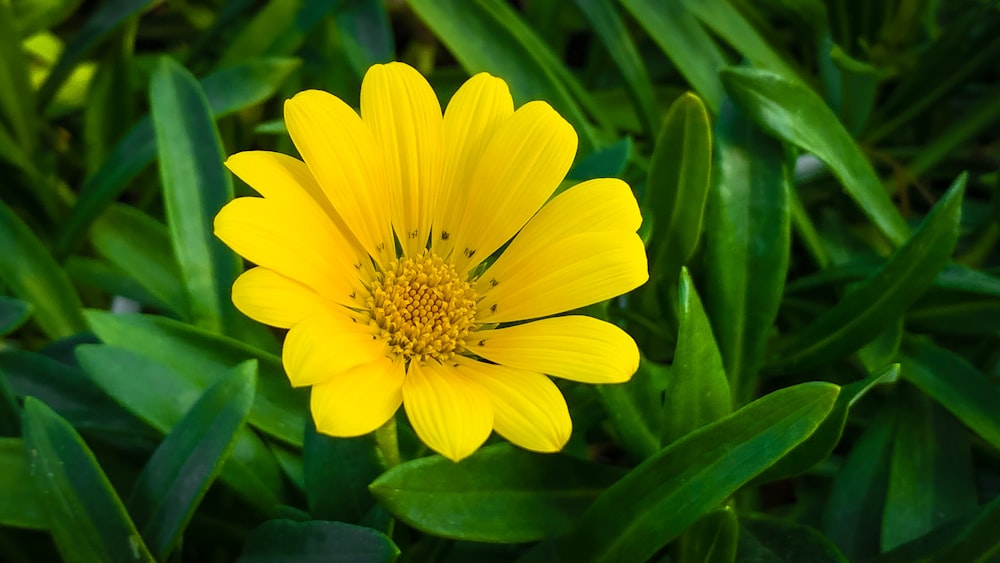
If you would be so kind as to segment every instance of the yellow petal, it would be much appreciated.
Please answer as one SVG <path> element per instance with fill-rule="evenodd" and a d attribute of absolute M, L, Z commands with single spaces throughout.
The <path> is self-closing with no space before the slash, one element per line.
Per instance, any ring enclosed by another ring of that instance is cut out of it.
<path fill-rule="evenodd" d="M 395 62 L 372 66 L 365 75 L 361 90 L 361 115 L 382 151 L 390 199 L 392 224 L 405 253 L 411 255 L 424 248 L 430 235 L 431 222 L 441 183 L 443 148 L 443 123 L 440 105 L 434 92 L 422 75 L 408 65 Z"/>
<path fill-rule="evenodd" d="M 386 215 L 389 205 L 384 166 L 380 151 L 371 131 L 354 111 L 340 99 L 328 93 L 316 90 L 307 90 L 296 95 L 285 103 L 285 118 L 290 137 L 330 202 L 369 254 L 381 261 L 388 262 L 390 254 L 394 254 L 394 242 L 391 231 L 391 223 Z"/>
<path fill-rule="evenodd" d="M 236 307 L 247 316 L 259 322 L 281 328 L 289 328 L 316 312 L 332 305 L 329 301 L 323 298 L 307 286 L 265 268 L 255 267 L 242 274 L 234 283 L 232 290 L 232 300 Z"/>
<path fill-rule="evenodd" d="M 363 289 L 358 274 L 364 265 L 356 260 L 356 256 L 328 218 L 300 206 L 290 205 L 283 201 L 252 197 L 237 199 L 227 204 L 214 219 L 215 235 L 229 247 L 249 261 L 307 285 L 321 295 L 338 303 L 352 304 Z"/>
<path fill-rule="evenodd" d="M 447 256 L 453 247 L 455 241 L 448 229 L 453 229 L 459 222 L 467 204 L 472 177 L 479 160 L 498 127 L 514 113 L 513 101 L 507 83 L 486 73 L 479 73 L 464 83 L 454 95 L 447 106 L 444 117 L 445 154 L 443 180 L 434 222 L 434 238 L 432 247 L 439 256 Z"/>
<path fill-rule="evenodd" d="M 539 320 L 524 324 L 499 329 L 478 331 L 472 335 L 470 351 L 488 360 L 510 367 L 587 383 L 605 384 L 628 381 L 638 368 L 639 358 L 638 349 L 633 339 L 621 329 L 609 323 L 585 316 L 565 316 Z"/>
<path fill-rule="evenodd" d="M 456 357 L 460 373 L 466 373 L 489 394 L 494 410 L 494 429 L 506 439 L 523 448 L 539 452 L 555 452 L 561 450 L 571 436 L 572 424 L 566 402 L 558 388 L 549 378 L 541 374 L 478 361 L 462 357 Z"/>
<path fill-rule="evenodd" d="M 539 247 L 522 247 L 515 253 L 506 250 L 477 281 L 477 290 L 482 299 L 478 303 L 477 321 L 485 323 L 507 322 L 535 318 L 567 311 L 617 296 L 637 287 L 649 279 L 644 244 L 636 234 L 626 231 L 606 231 L 580 234 Z"/>
<path fill-rule="evenodd" d="M 305 163 L 295 158 L 279 153 L 264 151 L 244 151 L 230 156 L 224 164 L 237 176 L 265 198 L 271 200 L 280 200 L 289 204 L 309 208 L 317 206 L 327 215 L 337 228 L 344 240 L 350 243 L 360 259 L 363 251 L 359 243 L 333 207 Z"/>
<path fill-rule="evenodd" d="M 335 375 L 312 388 L 310 406 L 318 433 L 341 437 L 351 437 L 366 434 L 379 428 L 396 412 L 402 401 L 401 390 L 405 375 L 404 367 L 401 362 L 394 362 L 384 357 L 372 362 L 361 365 Z"/>
<path fill-rule="evenodd" d="M 577 137 L 573 128 L 546 103 L 536 101 L 524 105 L 500 125 L 482 154 L 466 187 L 468 198 L 455 225 L 442 224 L 441 228 L 451 233 L 455 240 L 452 261 L 460 272 L 466 271 L 486 258 L 511 238 L 546 201 L 564 177 L 572 162 L 577 148 Z"/>
<path fill-rule="evenodd" d="M 405 410 L 412 426 L 419 438 L 430 448 L 453 461 L 459 461 L 471 454 L 483 444 L 490 434 L 493 424 L 493 412 L 489 397 L 484 390 L 473 381 L 459 373 L 454 367 L 433 363 L 411 362 L 402 390 Z"/>
<path fill-rule="evenodd" d="M 385 340 L 376 336 L 374 329 L 360 320 L 355 319 L 343 308 L 328 308 L 309 317 L 293 326 L 287 335 L 283 346 L 282 359 L 285 370 L 293 386 L 298 387 L 318 384 L 359 365 L 366 364 L 389 355 Z"/>

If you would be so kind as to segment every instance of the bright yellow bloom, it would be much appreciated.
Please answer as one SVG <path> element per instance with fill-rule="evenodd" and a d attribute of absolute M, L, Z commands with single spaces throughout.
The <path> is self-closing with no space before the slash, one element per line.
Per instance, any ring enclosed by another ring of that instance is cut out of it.
<path fill-rule="evenodd" d="M 545 102 L 529 102 L 515 111 L 506 83 L 483 72 L 466 82 L 452 98 L 443 116 L 436 96 L 422 75 L 403 63 L 372 66 L 362 83 L 360 116 L 340 99 L 321 91 L 303 91 L 285 103 L 286 128 L 305 162 L 281 154 L 256 151 L 233 154 L 226 166 L 264 197 L 235 199 L 215 217 L 215 234 L 231 248 L 256 265 L 233 284 L 233 301 L 242 312 L 263 323 L 290 329 L 283 347 L 283 363 L 293 386 L 312 386 L 311 409 L 318 431 L 344 437 L 366 434 L 383 425 L 402 404 L 416 433 L 429 447 L 456 462 L 477 450 L 493 430 L 521 447 L 540 452 L 560 451 L 572 433 L 566 402 L 548 375 L 589 383 L 626 382 L 638 367 L 638 348 L 626 333 L 609 323 L 579 315 L 542 318 L 614 297 L 643 284 L 648 276 L 643 244 L 635 233 L 642 219 L 629 186 L 614 178 L 580 183 L 548 201 L 573 162 L 578 142 L 573 128 Z"/>

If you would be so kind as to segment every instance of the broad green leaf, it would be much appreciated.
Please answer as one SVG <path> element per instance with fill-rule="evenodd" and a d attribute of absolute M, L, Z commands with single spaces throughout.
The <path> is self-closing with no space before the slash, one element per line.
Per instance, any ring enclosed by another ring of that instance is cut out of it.
<path fill-rule="evenodd" d="M 306 431 L 302 455 L 304 467 L 305 490 L 311 517 L 318 520 L 332 520 L 358 524 L 374 505 L 375 499 L 367 486 L 385 470 L 372 435 L 350 438 L 338 438 L 317 433 L 311 423 Z"/>
<path fill-rule="evenodd" d="M 213 235 L 212 221 L 217 213 L 233 196 L 231 176 L 223 167 L 224 154 L 208 103 L 196 79 L 177 63 L 168 58 L 162 58 L 153 72 L 150 83 L 151 112 L 160 161 L 160 173 L 171 243 L 182 273 L 191 314 L 195 324 L 216 332 L 229 327 L 236 313 L 229 300 L 230 287 L 238 274 L 239 264 L 237 257 Z"/>
<path fill-rule="evenodd" d="M 848 193 L 882 233 L 896 246 L 902 245 L 908 238 L 909 230 L 899 211 L 895 208 L 870 164 L 850 135 L 828 106 L 807 86 L 768 71 L 744 68 L 726 68 L 720 74 L 728 93 L 745 112 L 772 134 L 813 154 L 829 165 Z"/>
<path fill-rule="evenodd" d="M 21 45 L 22 37 L 17 28 L 13 7 L 6 2 L 0 2 L 0 58 L 4 63 L 0 68 L 0 129 L 6 129 L 19 148 L 30 156 L 37 143 L 36 132 L 36 113 L 34 109 L 34 97 L 28 75 L 28 59 Z"/>
<path fill-rule="evenodd" d="M 842 386 L 835 405 L 829 415 L 809 438 L 797 446 L 784 457 L 759 476 L 757 482 L 776 481 L 797 475 L 806 471 L 828 458 L 841 439 L 849 413 L 857 401 L 878 385 L 886 385 L 896 383 L 900 370 L 899 364 L 894 364 L 876 372 L 864 379 Z"/>
<path fill-rule="evenodd" d="M 20 299 L 0 295 L 0 336 L 5 336 L 15 331 L 32 316 L 33 308 L 31 304 Z"/>
<path fill-rule="evenodd" d="M 790 249 L 790 229 L 789 180 L 781 144 L 761 132 L 743 113 L 727 103 L 715 125 L 715 159 L 705 223 L 705 304 L 730 382 L 730 389 L 736 405 L 746 403 L 753 394 L 757 372 L 763 360 L 764 350 L 776 318 L 788 265 Z"/>
<path fill-rule="evenodd" d="M 444 44 L 469 74 L 485 71 L 503 78 L 509 85 L 516 105 L 532 100 L 546 100 L 571 123 L 580 135 L 582 152 L 589 152 L 596 144 L 591 131 L 591 127 L 566 80 L 571 77 L 560 60 L 549 49 L 524 23 L 512 9 L 495 0 L 468 2 L 461 0 L 413 0 L 408 4 L 420 18 Z"/>
<path fill-rule="evenodd" d="M 58 61 L 52 68 L 38 92 L 38 105 L 43 108 L 49 105 L 53 97 L 80 62 L 89 55 L 90 50 L 131 17 L 135 16 L 157 3 L 160 0 L 108 0 L 95 9 L 83 25 L 67 43 Z"/>
<path fill-rule="evenodd" d="M 738 520 L 735 512 L 730 506 L 725 506 L 708 513 L 687 529 L 677 540 L 677 557 L 679 561 L 696 561 L 706 563 L 735 563 L 738 543 L 737 538 L 742 536 Z"/>
<path fill-rule="evenodd" d="M 766 563 L 848 563 L 848 561 L 830 541 L 823 534 L 811 527 L 791 522 L 786 519 L 781 519 L 758 514 L 740 517 L 739 547 L 736 560 L 743 562 Z"/>
<path fill-rule="evenodd" d="M 164 435 L 171 433 L 209 386 L 200 385 L 192 375 L 176 372 L 133 352 L 107 345 L 83 345 L 76 350 L 77 359 L 83 368 L 105 393 L 123 407 Z M 280 501 L 281 489 L 281 475 L 277 462 L 266 444 L 248 428 L 237 430 L 235 446 L 226 465 L 222 467 L 221 479 L 241 495 L 249 505 L 256 507 L 263 514 L 269 514 Z M 225 381 L 228 375 L 224 375 L 219 381 Z"/>
<path fill-rule="evenodd" d="M 978 509 L 974 515 L 937 529 L 933 532 L 870 560 L 871 563 L 929 563 L 982 562 L 993 561 L 1000 552 L 1000 539 L 995 532 L 1000 524 L 1000 496 Z"/>
<path fill-rule="evenodd" d="M 712 161 L 712 142 L 708 114 L 700 99 L 693 94 L 687 93 L 676 100 L 670 108 L 659 131 L 651 159 L 643 204 L 643 208 L 651 213 L 653 237 L 650 246 L 651 262 L 650 266 L 651 282 L 657 287 L 664 287 L 658 292 L 669 300 L 671 292 L 665 290 L 674 286 L 681 270 L 695 252 L 702 230 L 702 222 L 709 190 Z"/>
<path fill-rule="evenodd" d="M 294 446 L 301 446 L 306 417 L 308 410 L 304 393 L 291 387 L 286 378 L 279 358 L 230 338 L 209 333 L 183 323 L 152 315 L 116 315 L 101 311 L 88 311 L 86 315 L 92 330 L 105 343 L 127 349 L 167 367 L 177 373 L 192 376 L 202 388 L 206 388 L 224 375 L 230 368 L 249 358 L 256 358 L 259 362 L 258 388 L 249 421 L 251 425 Z"/>
<path fill-rule="evenodd" d="M 911 238 L 895 252 L 886 264 L 854 288 L 833 307 L 825 312 L 809 325 L 796 332 L 780 343 L 770 367 L 784 371 L 795 371 L 841 358 L 854 352 L 897 319 L 931 284 L 937 275 L 949 261 L 958 238 L 962 196 L 964 192 L 966 176 L 962 174 L 952 185 L 948 192 L 934 207 Z"/>
<path fill-rule="evenodd" d="M 675 442 L 641 464 L 599 496 L 580 518 L 572 531 L 558 543 L 561 555 L 566 561 L 641 561 L 650 557 L 703 515 L 715 507 L 809 436 L 819 425 L 833 407 L 840 388 L 827 383 L 811 382 L 779 390 L 753 402 L 731 415 L 705 426 Z"/>
<path fill-rule="evenodd" d="M 66 337 L 85 330 L 86 326 L 82 314 L 82 304 L 64 272 L 54 260 L 42 243 L 10 208 L 0 201 L 0 246 L 3 250 L 3 258 L 0 262 L 0 280 L 8 286 L 15 296 L 31 304 L 34 309 L 34 318 L 42 330 L 51 338 Z"/>
<path fill-rule="evenodd" d="M 931 398 L 906 385 L 901 391 L 901 405 L 890 465 L 888 486 L 881 530 L 881 547 L 884 552 L 922 536 L 948 521 L 972 512 L 977 507 L 977 490 L 972 462 L 972 453 L 965 429 L 948 413 L 933 403 Z"/>
<path fill-rule="evenodd" d="M 633 144 L 631 139 L 627 137 L 612 144 L 599 148 L 581 159 L 577 160 L 567 174 L 567 179 L 581 181 L 597 178 L 620 177 L 626 166 L 633 152 Z M 560 186 L 559 191 L 564 187 Z"/>
<path fill-rule="evenodd" d="M 57 240 L 58 254 L 67 254 L 96 217 L 125 190 L 129 183 L 157 157 L 157 146 L 151 120 L 147 117 L 136 124 L 114 148 L 101 168 L 86 177 L 80 189 L 80 195 Z M 213 116 L 217 119 L 270 98 L 300 63 L 297 59 L 268 58 L 255 60 L 217 71 L 202 78 L 200 82 Z"/>
<path fill-rule="evenodd" d="M 904 378 L 946 408 L 957 418 L 995 448 L 1000 448 L 1000 421 L 997 417 L 997 407 L 1000 403 L 1000 391 L 994 381 L 968 363 L 966 358 L 922 340 L 905 343 L 902 374 Z"/>
<path fill-rule="evenodd" d="M 97 251 L 120 270 L 128 274 L 141 286 L 159 301 L 165 304 L 182 319 L 189 319 L 187 300 L 183 287 L 180 271 L 171 249 L 169 235 L 165 226 L 131 206 L 114 205 L 94 223 L 91 233 L 91 239 Z"/>
<path fill-rule="evenodd" d="M 650 136 L 654 135 L 660 120 L 660 111 L 657 104 L 653 87 L 642 59 L 634 44 L 632 39 L 619 14 L 616 4 L 610 0 L 575 0 L 575 4 L 582 13 L 620 71 L 635 102 L 644 131 Z"/>
<path fill-rule="evenodd" d="M 19 438 L 0 438 L 0 525 L 21 528 L 43 530 L 48 528 L 48 521 L 43 508 L 39 503 L 39 497 L 31 485 L 29 467 L 23 441 Z"/>
<path fill-rule="evenodd" d="M 221 469 L 236 441 L 239 431 L 243 429 L 252 404 L 256 377 L 256 360 L 250 360 L 238 366 L 227 376 L 208 388 L 170 432 L 148 461 L 137 478 L 127 503 L 137 528 L 158 560 L 165 561 L 178 543 L 187 525 L 208 489 Z"/>
<path fill-rule="evenodd" d="M 563 455 L 530 453 L 502 443 L 482 449 L 460 463 L 454 463 L 440 456 L 427 457 L 403 463 L 386 472 L 371 484 L 371 490 L 380 503 L 399 519 L 416 528 L 436 535 L 457 539 L 502 543 L 531 541 L 564 532 L 578 515 L 597 495 L 623 474 L 618 468 L 600 465 Z"/>
<path fill-rule="evenodd" d="M 102 259 L 73 256 L 66 261 L 65 269 L 71 280 L 83 290 L 97 290 L 105 295 L 125 298 L 158 311 L 171 312 L 171 307 L 153 295 L 141 285 L 128 273 Z"/>
<path fill-rule="evenodd" d="M 681 272 L 678 295 L 679 305 L 679 323 L 677 343 L 673 364 L 663 397 L 664 411 L 663 442 L 668 444 L 730 413 L 732 409 L 732 399 L 721 356 L 700 299 L 685 267 Z"/>
<path fill-rule="evenodd" d="M 662 429 L 666 410 L 673 407 L 662 400 L 663 393 L 670 376 L 666 367 L 643 357 L 640 362 L 638 370 L 627 383 L 597 386 L 597 391 L 608 417 L 617 431 L 619 444 L 637 460 L 645 459 L 659 451 L 662 445 Z"/>
<path fill-rule="evenodd" d="M 829 499 L 824 509 L 822 530 L 838 547 L 849 560 L 854 561 L 879 552 L 882 511 L 886 496 L 890 456 L 896 424 L 896 410 L 892 404 L 881 408 L 866 430 L 854 444 L 844 463 L 834 477 Z"/>
<path fill-rule="evenodd" d="M 38 504 L 43 507 L 54 541 L 65 561 L 154 561 L 116 493 L 90 450 L 70 424 L 40 401 L 30 397 L 24 401 L 24 444 Z"/>
<path fill-rule="evenodd" d="M 635 19 L 645 30 L 714 113 L 719 113 L 724 95 L 724 90 L 717 71 L 729 63 L 719 47 L 682 1 L 665 2 L 656 0 L 622 0 L 623 5 L 630 11 Z"/>
<path fill-rule="evenodd" d="M 252 532 L 239 559 L 240 563 L 356 563 L 388 563 L 394 561 L 399 554 L 399 550 L 389 537 L 369 528 L 338 522 L 321 521 L 295 522 L 291 520 L 269 520 Z"/>

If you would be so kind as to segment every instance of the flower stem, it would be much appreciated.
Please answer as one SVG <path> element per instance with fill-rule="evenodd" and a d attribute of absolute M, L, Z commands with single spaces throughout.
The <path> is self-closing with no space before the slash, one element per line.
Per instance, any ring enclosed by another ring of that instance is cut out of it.
<path fill-rule="evenodd" d="M 397 427 L 394 415 L 388 421 L 375 431 L 375 438 L 377 447 L 381 453 L 387 465 L 390 469 L 400 464 Z"/>

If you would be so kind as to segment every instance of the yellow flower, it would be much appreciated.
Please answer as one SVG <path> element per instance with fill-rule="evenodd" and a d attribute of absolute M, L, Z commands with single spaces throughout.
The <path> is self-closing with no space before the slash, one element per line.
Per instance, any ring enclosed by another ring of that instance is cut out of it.
<path fill-rule="evenodd" d="M 573 128 L 545 102 L 529 102 L 515 111 L 506 83 L 483 72 L 467 81 L 452 98 L 443 116 L 434 91 L 417 71 L 401 62 L 371 67 L 362 83 L 360 116 L 340 99 L 321 91 L 303 91 L 285 103 L 287 129 L 304 162 L 282 154 L 259 151 L 241 152 L 227 159 L 228 168 L 264 197 L 238 198 L 224 207 L 215 219 L 215 235 L 257 267 L 245 272 L 233 285 L 233 301 L 243 313 L 261 322 L 290 330 L 283 345 L 283 363 L 293 386 L 312 386 L 311 409 L 318 432 L 345 437 L 366 434 L 386 423 L 402 403 L 415 433 L 431 448 L 456 462 L 474 452 L 495 431 L 520 447 L 541 452 L 560 451 L 572 433 L 566 401 L 548 375 L 589 383 L 626 382 L 638 367 L 638 348 L 626 333 L 609 323 L 579 315 L 543 318 L 617 296 L 644 283 L 648 276 L 643 245 L 635 233 L 642 219 L 630 188 L 617 178 L 582 182 L 548 201 L 573 162 L 578 142 Z"/>

